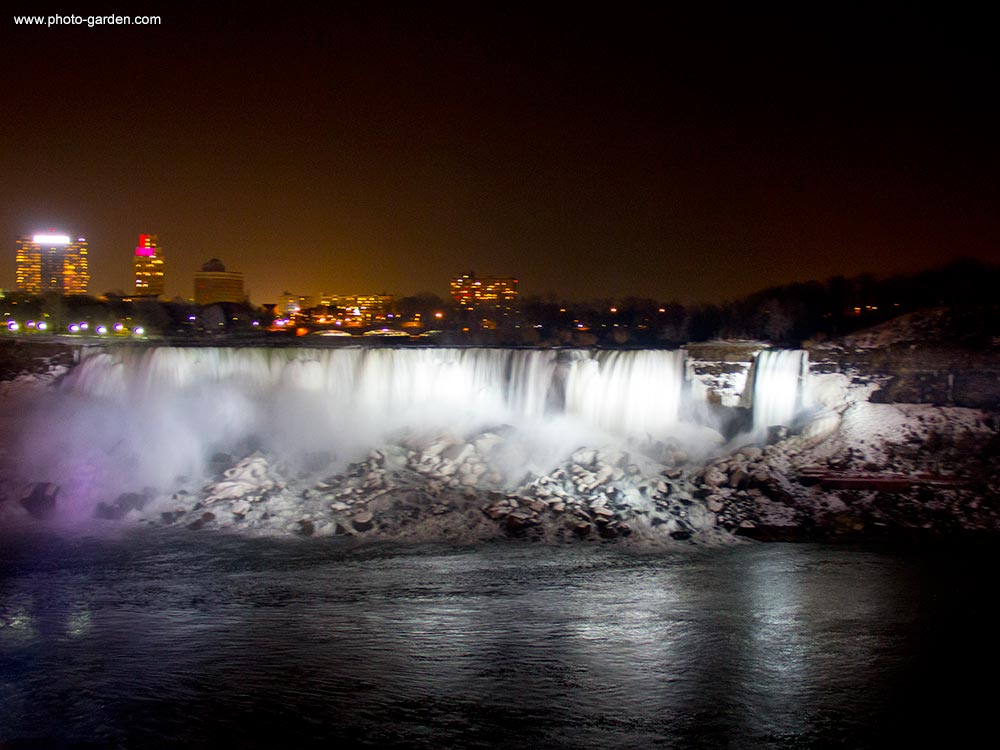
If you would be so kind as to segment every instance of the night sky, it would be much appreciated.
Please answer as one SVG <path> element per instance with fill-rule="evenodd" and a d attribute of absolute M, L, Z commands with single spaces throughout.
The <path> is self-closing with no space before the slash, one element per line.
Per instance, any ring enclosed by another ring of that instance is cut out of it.
<path fill-rule="evenodd" d="M 244 274 L 254 303 L 273 302 L 284 289 L 300 294 L 378 292 L 447 294 L 448 277 L 464 271 L 519 277 L 522 293 L 582 299 L 635 295 L 686 302 L 727 300 L 778 283 L 871 272 L 881 275 L 930 267 L 959 255 L 997 261 L 1000 134 L 996 78 L 1000 65 L 992 25 L 976 17 L 827 16 L 835 6 L 811 6 L 809 16 L 732 16 L 720 6 L 696 17 L 617 2 L 591 12 L 578 5 L 442 4 L 301 6 L 276 3 L 265 16 L 241 4 L 216 4 L 212 10 L 178 10 L 175 3 L 148 3 L 115 12 L 161 14 L 162 26 L 15 28 L 13 13 L 38 12 L 33 2 L 3 18 L 0 137 L 0 234 L 7 248 L 0 286 L 14 287 L 14 236 L 52 227 L 90 239 L 93 293 L 130 288 L 132 250 L 140 232 L 158 233 L 168 260 L 167 294 L 191 297 L 194 271 L 212 256 Z"/>

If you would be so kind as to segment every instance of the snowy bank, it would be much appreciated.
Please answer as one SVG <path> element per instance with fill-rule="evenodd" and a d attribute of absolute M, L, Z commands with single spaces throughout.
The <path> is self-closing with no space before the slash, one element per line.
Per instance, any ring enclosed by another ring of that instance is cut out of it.
<path fill-rule="evenodd" d="M 723 543 L 747 536 L 763 539 L 834 538 L 893 530 L 1000 531 L 996 508 L 999 445 L 997 409 L 956 405 L 955 387 L 940 402 L 902 403 L 885 395 L 915 371 L 879 367 L 879 362 L 919 361 L 920 345 L 885 329 L 862 339 L 863 349 L 832 341 L 804 352 L 768 352 L 760 342 L 715 342 L 678 352 L 626 352 L 445 349 L 338 351 L 139 348 L 88 352 L 66 378 L 64 364 L 1 385 L 0 418 L 5 426 L 0 455 L 0 524 L 148 524 L 256 535 L 340 536 L 366 540 L 478 540 L 512 537 L 558 542 Z M 952 385 L 963 381 L 954 357 L 948 360 Z M 994 352 L 962 355 L 994 362 Z"/>

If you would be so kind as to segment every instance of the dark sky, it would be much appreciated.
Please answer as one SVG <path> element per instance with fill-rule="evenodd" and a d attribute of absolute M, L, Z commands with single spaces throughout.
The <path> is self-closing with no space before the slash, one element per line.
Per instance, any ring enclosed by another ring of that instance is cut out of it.
<path fill-rule="evenodd" d="M 94 292 L 130 287 L 131 251 L 140 232 L 157 232 L 168 257 L 168 295 L 192 296 L 192 273 L 211 256 L 244 273 L 254 302 L 274 301 L 283 289 L 305 294 L 379 291 L 446 294 L 448 277 L 466 270 L 520 278 L 522 292 L 573 298 L 648 296 L 662 300 L 723 301 L 777 283 L 870 271 L 880 275 L 932 266 L 958 255 L 998 260 L 1000 137 L 996 79 L 1000 56 L 985 19 L 815 15 L 832 9 L 813 5 L 808 16 L 733 16 L 719 6 L 696 17 L 617 2 L 589 12 L 578 5 L 436 4 L 274 5 L 266 16 L 242 4 L 217 4 L 210 10 L 179 10 L 166 1 L 116 11 L 161 14 L 162 26 L 26 28 L 3 18 L 0 135 L 0 236 L 8 238 L 0 286 L 13 287 L 15 235 L 50 226 L 89 237 Z"/>

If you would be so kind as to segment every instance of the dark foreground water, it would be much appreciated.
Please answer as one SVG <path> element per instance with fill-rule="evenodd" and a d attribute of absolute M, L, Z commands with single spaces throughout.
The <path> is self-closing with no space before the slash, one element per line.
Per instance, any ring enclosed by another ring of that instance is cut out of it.
<path fill-rule="evenodd" d="M 953 745 L 994 724 L 998 621 L 993 605 L 997 587 L 997 556 L 990 550 L 896 551 L 780 544 L 642 554 L 619 547 L 550 548 L 521 543 L 468 548 L 352 548 L 320 540 L 276 542 L 187 533 L 139 533 L 119 540 L 0 538 L 0 748 L 298 747 L 549 748 L 738 748 L 885 747 L 902 739 L 917 747 L 942 738 Z"/>

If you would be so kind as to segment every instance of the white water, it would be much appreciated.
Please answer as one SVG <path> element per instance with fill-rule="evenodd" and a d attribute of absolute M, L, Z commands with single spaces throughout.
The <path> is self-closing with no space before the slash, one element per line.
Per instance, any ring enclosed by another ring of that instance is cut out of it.
<path fill-rule="evenodd" d="M 67 380 L 64 389 L 75 394 L 127 402 L 139 408 L 161 402 L 177 408 L 186 396 L 204 394 L 240 396 L 250 412 L 268 410 L 268 403 L 297 393 L 308 397 L 314 418 L 323 410 L 340 417 L 352 415 L 385 423 L 406 423 L 408 415 L 457 423 L 469 418 L 504 420 L 564 415 L 580 418 L 593 427 L 626 436 L 667 431 L 677 423 L 683 385 L 683 351 L 594 352 L 581 350 L 445 349 L 338 348 L 334 349 L 191 348 L 151 348 L 89 352 Z"/>
<path fill-rule="evenodd" d="M 808 353 L 801 350 L 771 350 L 758 353 L 753 383 L 753 424 L 755 433 L 765 432 L 769 426 L 791 426 L 804 406 L 802 383 L 808 371 Z"/>
<path fill-rule="evenodd" d="M 723 438 L 708 426 L 681 423 L 682 401 L 690 396 L 685 384 L 684 351 L 626 351 L 411 348 L 117 348 L 84 350 L 80 362 L 57 389 L 47 390 L 28 405 L 16 440 L 17 480 L 52 482 L 62 487 L 61 507 L 77 507 L 80 516 L 89 516 L 97 503 L 148 487 L 158 494 L 184 487 L 199 493 L 213 452 L 225 452 L 237 460 L 259 448 L 298 471 L 316 457 L 335 468 L 360 459 L 371 449 L 410 435 L 414 444 L 511 425 L 503 466 L 494 466 L 504 476 L 557 464 L 576 448 L 622 442 L 640 445 L 672 440 L 694 458 L 720 446 Z M 754 384 L 755 425 L 789 424 L 798 408 L 797 389 L 805 359 L 802 352 L 763 352 Z"/>
<path fill-rule="evenodd" d="M 213 452 L 225 452 L 237 459 L 259 448 L 286 462 L 292 472 L 309 463 L 309 456 L 324 456 L 337 467 L 358 460 L 396 434 L 415 435 L 414 442 L 511 425 L 517 432 L 517 446 L 505 452 L 508 463 L 555 464 L 579 446 L 617 440 L 664 439 L 677 427 L 683 382 L 683 351 L 606 352 L 498 349 L 284 348 L 119 348 L 84 350 L 80 362 L 57 389 L 40 395 L 25 411 L 29 414 L 17 436 L 18 474 L 21 481 L 50 481 L 62 487 L 60 504 L 78 506 L 81 517 L 91 514 L 97 503 L 148 487 L 160 494 L 184 486 L 197 493 Z"/>
<path fill-rule="evenodd" d="M 576 352 L 566 375 L 566 412 L 578 415 L 595 425 L 618 434 L 663 436 L 676 426 L 683 390 L 684 367 L 681 352 L 643 351 L 608 351 L 594 353 Z"/>

